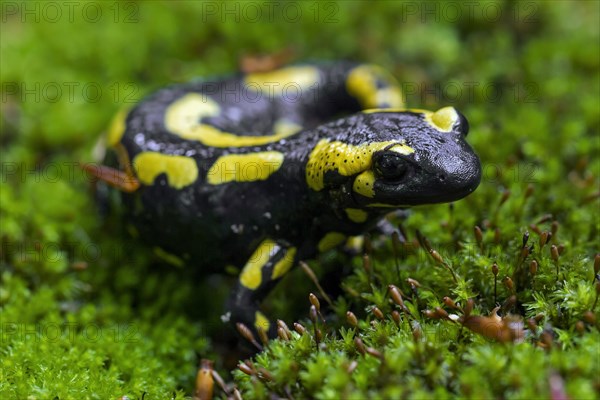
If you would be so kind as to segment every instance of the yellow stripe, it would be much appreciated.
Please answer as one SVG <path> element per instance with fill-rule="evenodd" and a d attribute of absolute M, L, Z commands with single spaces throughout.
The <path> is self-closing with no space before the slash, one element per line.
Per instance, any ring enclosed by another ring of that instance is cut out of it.
<path fill-rule="evenodd" d="M 245 77 L 244 82 L 246 88 L 272 96 L 280 96 L 285 95 L 291 98 L 304 95 L 302 91 L 318 84 L 320 80 L 320 74 L 317 68 L 309 66 L 292 66 L 268 72 L 250 74 Z"/>
<path fill-rule="evenodd" d="M 244 267 L 240 276 L 240 281 L 242 285 L 250 289 L 256 289 L 261 285 L 262 277 L 262 269 L 268 262 L 270 258 L 274 253 L 277 245 L 274 241 L 267 239 L 262 242 L 254 252 Z"/>
<path fill-rule="evenodd" d="M 198 179 L 198 166 L 193 158 L 184 156 L 168 155 L 156 152 L 141 152 L 134 158 L 133 163 L 135 172 L 140 182 L 147 185 L 152 185 L 157 176 L 163 173 L 167 175 L 168 184 L 173 188 L 180 189 L 193 183 Z"/>
<path fill-rule="evenodd" d="M 265 136 L 239 136 L 235 134 L 221 131 L 214 127 L 206 124 L 200 124 L 186 131 L 180 131 L 169 129 L 172 132 L 183 138 L 191 140 L 196 140 L 207 146 L 220 148 L 233 147 L 245 147 L 258 146 L 279 141 L 296 133 L 290 130 L 277 134 Z"/>
<path fill-rule="evenodd" d="M 288 125 L 284 128 L 275 134 L 264 136 L 242 136 L 232 133 L 222 131 L 210 125 L 201 122 L 202 118 L 210 117 L 219 115 L 221 111 L 221 107 L 213 100 L 208 96 L 197 93 L 189 93 L 172 103 L 167 109 L 165 115 L 165 126 L 172 133 L 185 139 L 198 141 L 207 146 L 220 148 L 231 147 L 238 147 L 257 146 L 272 143 L 292 135 L 298 131 Z"/>
<path fill-rule="evenodd" d="M 266 179 L 280 168 L 284 160 L 284 153 L 273 151 L 261 152 L 243 154 L 232 154 L 219 157 L 209 170 L 207 176 L 207 183 L 215 185 L 221 184 L 233 181 L 240 182 L 252 182 Z"/>
<path fill-rule="evenodd" d="M 368 216 L 368 215 L 364 210 L 352 208 L 346 208 L 345 211 L 349 219 L 354 222 L 361 223 L 365 222 Z"/>
<path fill-rule="evenodd" d="M 279 278 L 286 274 L 293 265 L 294 259 L 296 252 L 296 248 L 292 247 L 287 250 L 283 258 L 275 264 L 272 274 L 271 279 L 274 280 Z"/>
<path fill-rule="evenodd" d="M 199 135 L 198 128 L 204 125 L 200 123 L 201 118 L 218 116 L 221 111 L 219 104 L 206 95 L 195 93 L 189 93 L 170 104 L 165 113 L 165 127 L 170 131 L 182 137 L 189 139 L 193 139 Z"/>
<path fill-rule="evenodd" d="M 323 252 L 334 248 L 346 240 L 346 235 L 338 232 L 329 232 L 320 240 L 317 247 L 320 252 Z"/>
<path fill-rule="evenodd" d="M 351 176 L 367 170 L 372 167 L 372 154 L 389 146 L 395 145 L 388 150 L 407 155 L 413 153 L 415 150 L 405 144 L 396 141 L 376 142 L 364 144 L 356 146 L 337 141 L 330 142 L 329 139 L 322 139 L 311 152 L 306 168 L 306 179 L 309 187 L 316 191 L 324 189 L 324 176 L 327 171 L 337 171 L 340 175 L 347 176 Z"/>

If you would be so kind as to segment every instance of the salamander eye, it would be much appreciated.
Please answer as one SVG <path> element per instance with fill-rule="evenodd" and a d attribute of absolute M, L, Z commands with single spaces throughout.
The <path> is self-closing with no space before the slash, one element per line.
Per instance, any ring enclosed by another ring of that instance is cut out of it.
<path fill-rule="evenodd" d="M 407 163 L 399 154 L 392 152 L 384 152 L 374 157 L 374 168 L 377 175 L 387 180 L 396 181 L 401 179 L 406 173 L 408 168 Z"/>

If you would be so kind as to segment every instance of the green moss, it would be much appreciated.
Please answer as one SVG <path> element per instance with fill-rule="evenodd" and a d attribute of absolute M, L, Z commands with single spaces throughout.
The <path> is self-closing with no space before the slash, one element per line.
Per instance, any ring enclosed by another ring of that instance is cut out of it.
<path fill-rule="evenodd" d="M 345 265 L 344 291 L 329 308 L 321 301 L 326 323 L 318 322 L 322 337 L 317 347 L 313 323 L 304 317 L 307 293 L 316 290 L 301 270 L 293 271 L 272 295 L 265 310 L 289 323 L 299 317 L 307 333 L 290 332 L 291 340 L 275 340 L 253 360 L 255 374 L 234 371 L 233 380 L 245 398 L 264 398 L 270 395 L 299 398 L 548 398 L 563 390 L 571 399 L 600 397 L 599 360 L 598 292 L 594 285 L 594 258 L 600 250 L 600 220 L 598 212 L 600 100 L 598 3 L 486 1 L 460 8 L 460 19 L 447 2 L 294 2 L 301 16 L 277 6 L 255 19 L 246 3 L 176 2 L 88 3 L 102 15 L 82 14 L 85 3 L 76 5 L 71 19 L 66 2 L 57 21 L 43 3 L 4 2 L 0 49 L 2 176 L 0 183 L 0 308 L 0 398 L 142 398 L 182 398 L 191 396 L 199 358 L 215 359 L 218 372 L 231 381 L 229 356 L 209 340 L 224 334 L 219 318 L 231 279 L 213 276 L 200 280 L 185 268 L 171 266 L 122 231 L 118 207 L 103 215 L 98 211 L 89 179 L 73 163 L 94 160 L 93 149 L 115 111 L 161 86 L 205 75 L 223 75 L 235 71 L 240 55 L 294 48 L 298 59 L 355 59 L 382 64 L 402 80 L 409 106 L 435 108 L 450 104 L 460 107 L 471 123 L 470 141 L 484 163 L 484 179 L 475 194 L 453 205 L 417 207 L 403 223 L 410 242 L 395 251 L 385 237 L 370 255 L 372 270 L 364 270 L 360 257 L 349 259 L 330 252 L 310 264 L 326 284 L 328 271 Z M 523 322 L 523 340 L 500 343 L 483 330 L 436 317 L 436 306 L 463 319 L 462 312 L 445 304 L 445 295 L 464 307 L 473 298 L 473 317 L 482 318 L 500 304 L 499 314 Z M 405 310 L 391 301 L 387 285 L 394 284 L 404 293 Z M 440 255 L 446 268 L 418 244 L 416 230 Z M 347 310 L 358 316 L 358 330 L 346 322 Z M 542 246 L 542 232 L 554 232 L 550 240 Z M 528 254 L 523 253 L 524 232 L 530 232 L 527 242 Z M 383 321 L 374 316 L 374 305 L 385 315 Z M 34 11 L 15 14 L 13 6 Z M 499 267 L 497 279 L 491 271 L 493 262 Z M 412 289 L 408 277 L 421 285 Z"/>

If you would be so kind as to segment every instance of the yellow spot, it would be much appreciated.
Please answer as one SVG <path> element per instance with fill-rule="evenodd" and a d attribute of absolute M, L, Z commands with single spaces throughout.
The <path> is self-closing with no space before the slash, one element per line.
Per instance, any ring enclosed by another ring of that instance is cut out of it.
<path fill-rule="evenodd" d="M 243 154 L 232 154 L 219 157 L 211 167 L 207 175 L 207 182 L 214 185 L 222 184 L 228 182 L 234 181 L 239 182 L 252 182 L 266 179 L 280 168 L 284 160 L 284 153 L 273 151 L 261 152 Z"/>
<path fill-rule="evenodd" d="M 374 188 L 375 178 L 374 174 L 372 170 L 367 170 L 362 173 L 356 177 L 353 186 L 353 191 L 363 196 L 371 198 L 375 196 Z"/>
<path fill-rule="evenodd" d="M 107 135 L 107 142 L 109 146 L 113 147 L 117 145 L 120 141 L 126 129 L 126 120 L 129 110 L 128 106 L 118 111 L 113 118 L 109 127 Z"/>
<path fill-rule="evenodd" d="M 351 176 L 365 171 L 371 168 L 373 153 L 383 149 L 389 147 L 388 151 L 393 151 L 405 155 L 412 154 L 415 150 L 405 144 L 398 141 L 374 142 L 355 146 L 336 141 L 331 142 L 329 139 L 322 139 L 311 152 L 306 168 L 306 179 L 310 188 L 316 191 L 321 191 L 324 187 L 324 176 L 327 171 L 335 171 L 341 175 L 346 176 Z"/>
<path fill-rule="evenodd" d="M 347 249 L 353 250 L 357 253 L 361 252 L 363 248 L 364 242 L 364 236 L 360 235 L 358 236 L 353 236 L 348 238 L 346 242 L 344 247 Z"/>
<path fill-rule="evenodd" d="M 455 108 L 451 107 L 445 107 L 440 109 L 433 113 L 425 114 L 425 119 L 430 125 L 439 130 L 445 132 L 451 132 L 454 125 L 459 119 L 459 116 Z"/>
<path fill-rule="evenodd" d="M 291 98 L 298 96 L 302 96 L 302 91 L 318 84 L 320 80 L 320 74 L 317 68 L 309 66 L 292 66 L 268 72 L 250 74 L 245 77 L 244 83 L 247 88 L 255 91 L 265 93 L 270 96 L 280 96 L 285 95 Z"/>
<path fill-rule="evenodd" d="M 134 158 L 133 163 L 135 172 L 140 182 L 147 185 L 152 185 L 156 177 L 164 172 L 167 176 L 168 183 L 172 188 L 180 189 L 193 183 L 198 179 L 198 168 L 195 160 L 191 157 L 172 155 L 168 155 L 156 152 L 141 152 Z"/>
<path fill-rule="evenodd" d="M 268 239 L 265 240 L 259 245 L 245 265 L 239 278 L 242 285 L 250 289 L 255 289 L 260 286 L 262 279 L 262 268 L 266 265 L 273 254 L 277 251 L 278 247 L 274 241 Z"/>
<path fill-rule="evenodd" d="M 346 83 L 347 92 L 357 99 L 363 108 L 370 108 L 379 107 L 384 104 L 388 107 L 402 107 L 404 104 L 402 94 L 395 79 L 388 72 L 377 66 L 371 65 L 361 65 L 350 71 Z M 385 82 L 385 86 L 381 88 L 377 88 L 377 80 Z"/>
<path fill-rule="evenodd" d="M 213 126 L 200 122 L 203 118 L 220 115 L 221 109 L 219 105 L 208 96 L 195 93 L 190 93 L 171 103 L 165 114 L 165 126 L 172 133 L 185 139 L 198 141 L 207 146 L 220 148 L 231 147 L 237 147 L 258 146 L 275 142 L 292 135 L 298 131 L 290 128 L 290 125 L 285 129 L 272 135 L 262 136 L 244 136 L 222 131 Z"/>
<path fill-rule="evenodd" d="M 270 323 L 268 319 L 264 314 L 259 311 L 256 311 L 255 316 L 255 320 L 254 324 L 256 329 L 258 330 L 260 329 L 267 333 L 268 329 L 269 331 Z"/>
<path fill-rule="evenodd" d="M 294 259 L 296 252 L 296 248 L 292 247 L 287 250 L 283 258 L 275 264 L 272 274 L 271 279 L 274 280 L 279 278 L 285 275 L 293 265 Z"/>
<path fill-rule="evenodd" d="M 318 251 L 323 252 L 334 248 L 345 241 L 347 237 L 343 234 L 338 232 L 330 232 L 325 235 L 318 243 Z"/>
<path fill-rule="evenodd" d="M 368 215 L 364 210 L 352 208 L 346 208 L 345 211 L 349 219 L 354 222 L 361 223 L 365 222 L 368 216 Z"/>
<path fill-rule="evenodd" d="M 434 112 L 422 109 L 406 109 L 402 108 L 396 109 L 388 108 L 390 109 L 383 109 L 377 108 L 365 110 L 362 112 L 368 114 L 382 112 L 408 112 L 422 114 L 425 120 L 429 125 L 437 130 L 444 132 L 450 132 L 459 119 L 459 115 L 454 107 L 444 107 Z"/>

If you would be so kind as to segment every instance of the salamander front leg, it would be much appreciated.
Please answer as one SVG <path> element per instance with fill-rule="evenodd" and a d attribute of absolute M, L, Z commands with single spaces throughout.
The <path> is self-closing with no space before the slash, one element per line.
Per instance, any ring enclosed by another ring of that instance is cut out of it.
<path fill-rule="evenodd" d="M 376 227 L 376 232 L 377 232 L 383 235 L 387 238 L 391 237 L 395 233 L 397 233 L 401 242 L 403 243 L 407 241 L 407 239 L 402 231 L 399 226 L 396 226 L 386 219 L 381 219 L 383 220 L 379 221 Z M 406 216 L 399 213 L 396 214 L 402 218 L 406 218 Z"/>
<path fill-rule="evenodd" d="M 270 239 L 265 239 L 257 248 L 245 265 L 239 277 L 237 284 L 227 305 L 229 320 L 234 324 L 241 322 L 256 333 L 260 330 L 265 331 L 270 338 L 276 337 L 277 328 L 259 309 L 260 304 L 280 279 L 291 269 L 295 261 L 296 249 Z"/>

